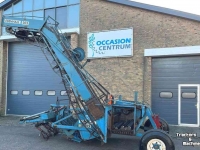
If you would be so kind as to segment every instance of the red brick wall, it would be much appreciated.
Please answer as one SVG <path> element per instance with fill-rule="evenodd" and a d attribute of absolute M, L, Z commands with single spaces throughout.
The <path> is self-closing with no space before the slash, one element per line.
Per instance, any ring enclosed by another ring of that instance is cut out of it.
<path fill-rule="evenodd" d="M 124 98 L 131 100 L 133 99 L 133 91 L 139 91 L 139 101 L 144 100 L 149 102 L 151 98 L 151 58 L 144 58 L 144 49 L 184 46 L 200 45 L 200 29 L 199 27 L 200 23 L 190 20 L 164 14 L 154 12 L 118 4 L 112 3 L 106 1 L 100 0 L 81 0 L 80 13 L 80 25 L 79 46 L 85 49 L 87 54 L 87 32 L 96 31 L 115 29 L 126 28 L 133 27 L 134 31 L 134 39 L 133 50 L 134 56 L 127 58 L 118 58 L 96 59 L 89 63 L 86 68 L 90 73 L 106 87 L 109 91 L 115 95 L 122 94 Z"/>

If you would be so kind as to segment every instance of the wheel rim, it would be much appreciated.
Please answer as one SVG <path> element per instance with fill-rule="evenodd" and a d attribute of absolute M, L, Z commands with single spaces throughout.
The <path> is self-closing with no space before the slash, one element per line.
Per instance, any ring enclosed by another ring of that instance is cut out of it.
<path fill-rule="evenodd" d="M 73 57 L 76 59 L 74 60 L 81 61 L 85 58 L 85 53 L 83 49 L 78 47 L 73 50 L 75 53 L 73 53 Z"/>
<path fill-rule="evenodd" d="M 147 144 L 147 149 L 150 150 L 166 150 L 166 146 L 164 142 L 162 140 L 158 139 L 151 139 Z"/>

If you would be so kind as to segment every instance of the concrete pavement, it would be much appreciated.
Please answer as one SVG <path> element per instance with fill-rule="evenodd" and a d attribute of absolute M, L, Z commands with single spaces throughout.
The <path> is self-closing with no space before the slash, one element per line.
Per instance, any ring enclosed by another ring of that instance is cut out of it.
<path fill-rule="evenodd" d="M 39 137 L 39 131 L 35 129 L 36 128 L 32 125 L 28 125 L 24 126 L 19 124 L 19 117 L 8 116 L 6 117 L 0 117 L 0 150 L 56 150 L 79 150 L 77 149 L 84 150 L 139 150 L 138 146 L 139 144 L 140 139 L 136 137 L 123 136 L 115 135 L 108 139 L 108 143 L 103 145 L 101 145 L 100 141 L 96 140 L 86 141 L 87 142 L 78 143 L 71 141 L 67 140 L 63 135 L 58 135 L 54 137 L 52 137 L 47 141 L 46 141 L 41 137 Z M 183 134 L 186 133 L 197 133 L 197 136 L 200 136 L 199 128 L 186 128 L 174 127 L 174 126 L 170 128 L 170 133 L 173 137 L 173 140 L 176 146 L 176 150 L 200 150 L 200 146 L 183 146 L 182 143 L 183 141 L 187 141 L 190 139 L 187 137 L 176 137 L 177 133 Z M 194 141 L 199 141 L 200 143 L 200 138 L 191 138 L 193 142 Z"/>

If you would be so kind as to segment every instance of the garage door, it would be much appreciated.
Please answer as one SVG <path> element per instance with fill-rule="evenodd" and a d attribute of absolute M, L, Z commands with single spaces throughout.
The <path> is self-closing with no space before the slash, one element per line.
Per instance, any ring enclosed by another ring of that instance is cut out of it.
<path fill-rule="evenodd" d="M 25 44 L 24 42 L 15 42 L 9 43 L 8 58 L 8 70 L 7 93 L 7 114 L 26 115 L 37 113 L 42 111 L 49 110 L 50 104 L 55 103 L 57 98 L 59 99 L 67 99 L 67 97 L 64 93 L 64 87 L 61 81 L 61 77 L 52 70 L 48 62 L 45 57 L 40 48 L 29 44 Z M 68 101 L 64 100 L 60 104 L 68 103 Z M 52 62 L 52 60 L 49 61 Z"/>
<path fill-rule="evenodd" d="M 178 125 L 178 84 L 200 84 L 200 56 L 192 56 L 190 57 L 182 57 L 160 58 L 153 58 L 152 61 L 152 112 L 159 114 L 163 118 L 170 124 Z M 196 106 L 197 100 L 197 89 L 193 87 L 192 88 L 188 87 L 183 87 L 186 89 L 182 89 L 181 98 L 181 103 L 180 107 L 182 107 L 180 114 L 182 120 L 184 124 L 196 124 L 197 118 L 197 105 Z"/>

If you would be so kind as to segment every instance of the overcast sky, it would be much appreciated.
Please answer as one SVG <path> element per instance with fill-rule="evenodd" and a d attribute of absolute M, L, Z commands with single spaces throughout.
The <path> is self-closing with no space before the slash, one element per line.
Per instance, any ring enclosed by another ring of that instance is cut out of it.
<path fill-rule="evenodd" d="M 147 4 L 156 5 L 154 6 L 159 6 L 167 8 L 169 8 L 177 10 L 186 12 L 194 14 L 200 15 L 200 0 L 130 0 L 133 1 Z"/>

